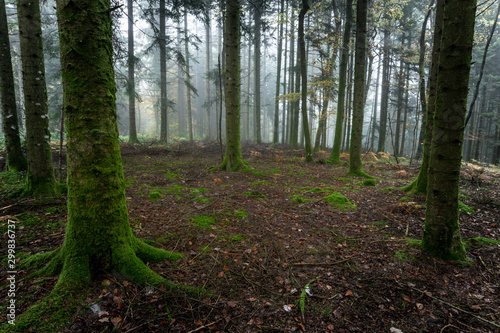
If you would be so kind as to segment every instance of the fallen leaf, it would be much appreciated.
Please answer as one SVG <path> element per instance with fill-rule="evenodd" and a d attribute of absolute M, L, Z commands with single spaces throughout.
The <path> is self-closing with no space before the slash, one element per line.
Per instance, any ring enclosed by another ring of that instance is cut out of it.
<path fill-rule="evenodd" d="M 229 301 L 227 302 L 228 306 L 233 307 L 233 308 L 236 307 L 237 303 L 234 301 Z"/>
<path fill-rule="evenodd" d="M 120 317 L 113 317 L 111 320 L 111 321 L 115 327 L 117 327 L 121 324 L 122 320 L 122 318 Z"/>
<path fill-rule="evenodd" d="M 345 294 L 345 296 L 349 297 L 353 297 L 354 296 L 352 291 L 350 290 L 348 290 Z"/>
<path fill-rule="evenodd" d="M 403 295 L 403 300 L 405 300 L 407 302 L 411 302 L 411 298 L 409 296 L 405 295 L 404 297 Z"/>
<path fill-rule="evenodd" d="M 222 271 L 218 273 L 218 277 L 224 277 L 224 272 Z"/>
<path fill-rule="evenodd" d="M 327 327 L 329 331 L 334 331 L 334 326 L 331 324 L 330 323 Z"/>

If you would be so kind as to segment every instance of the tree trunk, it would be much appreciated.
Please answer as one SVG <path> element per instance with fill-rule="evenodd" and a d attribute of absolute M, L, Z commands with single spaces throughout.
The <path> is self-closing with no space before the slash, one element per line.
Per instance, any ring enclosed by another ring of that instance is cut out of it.
<path fill-rule="evenodd" d="M 337 111 L 335 131 L 334 141 L 332 151 L 329 160 L 334 163 L 340 163 L 340 154 L 342 139 L 344 116 L 345 100 L 347 76 L 347 69 L 349 54 L 349 46 L 352 21 L 352 0 L 346 0 L 346 17 L 344 26 L 344 30 L 342 46 L 342 51 L 339 69 L 339 87 L 338 94 Z"/>
<path fill-rule="evenodd" d="M 281 80 L 281 72 L 282 50 L 283 26 L 282 22 L 279 22 L 280 27 L 279 28 L 278 44 L 277 57 L 277 76 L 276 80 L 275 103 L 274 118 L 273 137 L 273 143 L 278 143 L 279 139 L 279 100 Z M 284 0 L 281 0 L 280 5 L 280 20 L 283 14 L 284 6 Z"/>
<path fill-rule="evenodd" d="M 135 103 L 135 66 L 134 43 L 134 31 L 133 27 L 134 23 L 133 8 L 133 0 L 128 0 L 127 3 L 128 29 L 128 82 L 129 104 L 129 143 L 138 143 L 136 124 Z"/>
<path fill-rule="evenodd" d="M 292 32 L 290 35 L 290 53 L 289 76 L 289 85 L 288 94 L 290 95 L 294 92 L 295 74 L 295 39 Z M 286 142 L 291 143 L 292 120 L 293 106 L 294 102 L 288 101 L 287 110 Z M 290 16 L 291 23 L 291 32 L 295 31 L 294 8 L 292 0 L 291 17 Z"/>
<path fill-rule="evenodd" d="M 60 274 L 55 290 L 73 290 L 82 288 L 89 283 L 93 275 L 99 272 L 115 272 L 139 284 L 164 282 L 163 278 L 146 266 L 144 262 L 159 261 L 179 256 L 150 246 L 134 237 L 131 231 L 126 203 L 124 178 L 119 145 L 115 97 L 115 85 L 112 55 L 110 2 L 59 0 L 57 6 L 61 52 L 61 63 L 64 93 L 64 108 L 67 122 L 68 170 L 68 219 L 63 247 L 31 258 L 35 263 L 50 259 L 50 263 L 41 270 L 40 274 Z"/>
<path fill-rule="evenodd" d="M 349 174 L 367 177 L 368 175 L 362 171 L 361 155 L 364 111 L 365 91 L 365 77 L 366 55 L 366 35 L 367 13 L 367 0 L 358 0 L 357 6 L 356 19 L 355 69 L 354 78 L 354 96 L 351 139 L 350 149 L 349 170 Z"/>
<path fill-rule="evenodd" d="M 403 187 L 403 190 L 410 191 L 415 194 L 423 194 L 427 193 L 428 179 L 428 170 L 429 166 L 431 145 L 434 125 L 434 115 L 436 103 L 437 84 L 439 67 L 443 21 L 444 3 L 445 0 L 437 0 L 436 7 L 436 13 L 434 33 L 430 79 L 429 96 L 429 103 L 422 102 L 420 105 L 428 109 L 421 109 L 425 116 L 422 122 L 422 128 L 424 128 L 425 136 L 422 162 L 419 174 L 416 180 L 405 187 Z M 423 97 L 421 94 L 425 94 L 425 89 L 420 86 L 420 98 L 421 100 L 425 99 L 425 95 Z M 417 149 L 417 157 L 418 155 L 418 147 Z"/>
<path fill-rule="evenodd" d="M 287 39 L 288 31 L 288 20 L 286 20 L 284 37 L 285 39 L 284 62 L 283 71 L 283 94 L 287 94 L 287 75 L 288 45 L 288 37 Z M 287 103 L 285 98 L 283 98 L 282 105 L 282 119 L 281 126 L 282 130 L 281 135 L 281 143 L 286 143 L 286 127 L 287 129 L 286 117 Z M 283 15 L 286 17 L 288 10 L 288 2 L 286 2 L 285 14 Z"/>
<path fill-rule="evenodd" d="M 193 123 L 192 116 L 191 97 L 192 89 L 190 73 L 189 48 L 188 49 L 189 41 L 188 37 L 187 16 L 187 11 L 185 8 L 184 13 L 184 31 L 185 53 L 185 66 L 186 82 L 185 80 L 186 87 L 187 109 L 188 134 L 189 142 L 193 142 Z"/>
<path fill-rule="evenodd" d="M 19 127 L 15 94 L 15 88 L 12 65 L 11 59 L 10 44 L 8 33 L 7 18 L 5 4 L 5 0 L 0 0 L 0 86 L 2 113 L 3 132 L 4 134 L 7 159 L 6 160 L 6 169 L 10 171 L 22 171 L 27 169 L 27 161 L 23 154 L 19 132 Z"/>
<path fill-rule="evenodd" d="M 260 0 L 258 0 L 255 6 L 254 11 L 254 74 L 255 72 L 254 81 L 254 129 L 255 139 L 256 143 L 261 143 L 262 139 L 261 130 L 261 86 L 260 84 L 261 78 L 261 17 L 262 13 L 261 12 L 262 8 Z"/>
<path fill-rule="evenodd" d="M 464 260 L 467 256 L 460 236 L 458 200 L 461 160 L 468 92 L 476 7 L 477 0 L 445 0 L 443 27 L 439 65 L 434 123 L 430 156 L 426 217 L 423 234 L 422 249 L 433 256 L 447 260 Z"/>
<path fill-rule="evenodd" d="M 39 195 L 43 196 L 56 194 L 57 190 L 52 161 L 48 113 L 47 95 L 42 37 L 40 6 L 39 1 L 23 0 L 18 0 L 17 4 L 23 77 L 23 87 L 25 107 L 28 154 L 28 166 L 27 183 L 23 195 Z"/>
<path fill-rule="evenodd" d="M 160 9 L 159 7 L 160 25 L 159 39 L 160 55 L 160 123 L 160 143 L 166 144 L 168 140 L 168 131 L 167 92 L 167 87 L 166 54 L 166 46 L 165 23 L 165 0 L 159 0 Z"/>
<path fill-rule="evenodd" d="M 243 167 L 242 155 L 240 139 L 240 0 L 227 0 L 226 7 L 224 42 L 226 49 L 225 86 L 226 126 L 226 153 L 221 168 L 230 171 L 237 171 Z"/>
<path fill-rule="evenodd" d="M 373 112 L 372 121 L 370 150 L 374 150 L 375 134 L 375 130 L 376 126 L 378 101 L 379 89 L 380 71 L 381 65 L 380 58 L 378 62 L 377 74 L 375 95 L 375 99 L 373 108 Z"/>
<path fill-rule="evenodd" d="M 385 27 L 384 30 L 383 55 L 382 83 L 381 99 L 380 112 L 379 135 L 379 139 L 378 143 L 377 152 L 384 152 L 386 149 L 385 145 L 387 133 L 387 127 L 388 105 L 389 99 L 390 77 L 390 51 L 391 53 L 390 44 L 390 34 L 389 27 Z M 386 15 L 385 17 L 386 21 L 387 19 Z"/>
<path fill-rule="evenodd" d="M 213 140 L 213 134 L 211 116 L 212 110 L 212 106 L 211 93 L 212 95 L 211 84 L 212 84 L 209 76 L 212 65 L 211 40 L 210 12 L 210 8 L 207 11 L 208 20 L 205 24 L 206 46 L 206 68 L 205 91 L 206 121 L 206 136 L 207 140 Z"/>
<path fill-rule="evenodd" d="M 302 116 L 302 124 L 305 142 L 305 162 L 313 162 L 312 154 L 312 150 L 311 139 L 308 121 L 307 104 L 307 67 L 306 50 L 304 36 L 304 21 L 305 15 L 309 9 L 308 1 L 304 0 L 302 3 L 302 7 L 299 16 L 298 36 L 299 38 L 300 62 L 301 74 L 301 100 L 302 108 L 301 106 Z"/>

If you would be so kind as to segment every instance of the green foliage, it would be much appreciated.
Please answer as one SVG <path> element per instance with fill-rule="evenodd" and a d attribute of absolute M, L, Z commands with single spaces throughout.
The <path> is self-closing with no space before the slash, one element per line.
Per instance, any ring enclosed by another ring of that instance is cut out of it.
<path fill-rule="evenodd" d="M 374 222 L 373 225 L 376 226 L 381 227 L 385 227 L 389 224 L 385 221 L 376 221 L 378 222 Z"/>
<path fill-rule="evenodd" d="M 162 197 L 164 196 L 164 195 L 160 193 L 159 189 L 154 189 L 150 191 L 149 195 L 149 199 L 153 201 L 157 200 Z"/>
<path fill-rule="evenodd" d="M 192 218 L 191 222 L 195 224 L 198 227 L 203 228 L 210 229 L 212 225 L 215 225 L 215 219 L 211 217 L 202 215 L 203 216 L 196 216 Z"/>
<path fill-rule="evenodd" d="M 340 193 L 336 192 L 335 192 L 323 198 L 327 203 L 343 211 L 346 211 L 353 210 L 356 208 L 355 204 L 354 204 L 348 200 L 345 196 Z"/>

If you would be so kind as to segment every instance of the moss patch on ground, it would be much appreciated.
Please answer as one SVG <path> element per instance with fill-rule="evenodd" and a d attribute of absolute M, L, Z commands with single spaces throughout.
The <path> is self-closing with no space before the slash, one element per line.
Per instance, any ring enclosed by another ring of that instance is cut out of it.
<path fill-rule="evenodd" d="M 334 192 L 329 195 L 324 197 L 323 200 L 324 200 L 330 205 L 334 206 L 338 209 L 342 210 L 343 211 L 350 211 L 355 210 L 356 206 L 356 205 L 349 201 L 350 200 L 340 193 L 336 192 Z"/>

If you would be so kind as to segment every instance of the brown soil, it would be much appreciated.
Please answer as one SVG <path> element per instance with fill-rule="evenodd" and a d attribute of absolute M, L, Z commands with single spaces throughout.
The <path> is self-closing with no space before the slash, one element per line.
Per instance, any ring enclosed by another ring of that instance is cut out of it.
<path fill-rule="evenodd" d="M 138 286 L 111 274 L 98 275 L 86 291 L 86 301 L 70 320 L 65 332 L 399 332 L 491 332 L 500 332 L 499 260 L 500 245 L 481 246 L 473 240 L 468 250 L 469 264 L 447 262 L 430 257 L 406 239 L 420 239 L 425 215 L 425 197 L 403 198 L 406 194 L 394 188 L 408 184 L 418 172 L 418 168 L 378 161 L 382 157 L 368 156 L 364 170 L 376 177 L 376 186 L 364 186 L 360 184 L 363 179 L 346 177 L 346 165 L 307 164 L 301 159 L 302 151 L 283 146 L 244 146 L 244 159 L 253 171 L 240 173 L 209 172 L 207 168 L 219 164 L 219 146 L 212 144 L 181 144 L 167 148 L 123 145 L 122 150 L 126 179 L 130 222 L 136 236 L 148 240 L 155 246 L 182 253 L 185 257 L 176 263 L 163 262 L 149 266 L 170 281 L 206 290 L 205 295 L 196 297 L 179 290 Z M 463 240 L 479 236 L 498 240 L 500 236 L 500 175 L 466 165 L 463 170 L 461 185 L 462 201 L 474 209 L 473 213 L 462 212 L 460 218 Z M 36 253 L 53 249 L 62 244 L 66 215 L 65 198 L 39 202 L 33 199 L 9 200 L 4 197 L 1 205 L 2 225 L 7 217 L 16 218 L 27 212 L 44 223 L 24 223 L 17 236 L 17 252 Z M 30 272 L 19 271 L 17 296 L 19 313 L 49 293 L 58 277 L 19 281 Z M 357 206 L 353 208 L 341 209 L 321 199 L 334 192 L 341 193 Z M 99 318 L 89 307 L 97 303 L 103 312 Z M 6 288 L 2 288 L 1 299 L 6 300 Z M 322 162 L 329 154 L 317 156 Z M 307 284 L 312 295 L 305 295 Z M 1 278 L 5 282 L 5 273 L 2 269 Z"/>

